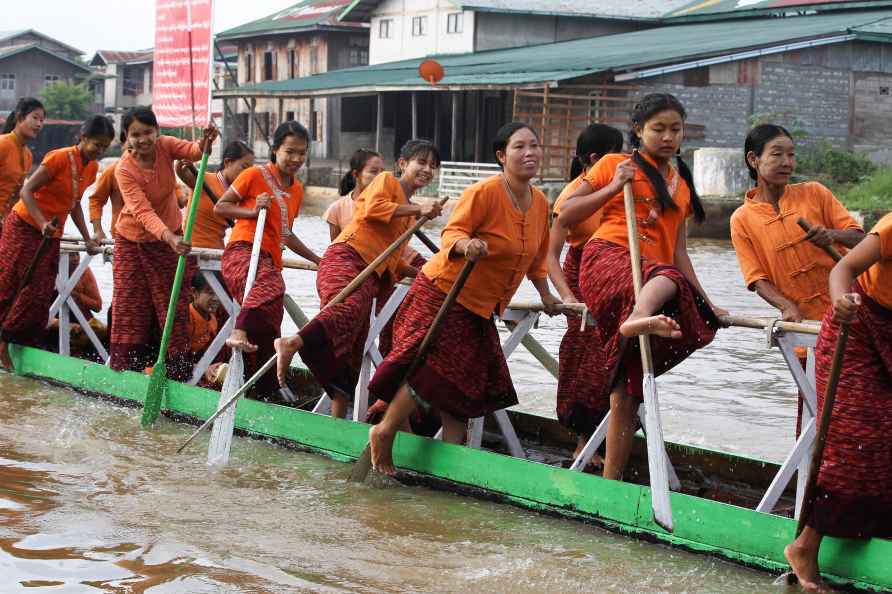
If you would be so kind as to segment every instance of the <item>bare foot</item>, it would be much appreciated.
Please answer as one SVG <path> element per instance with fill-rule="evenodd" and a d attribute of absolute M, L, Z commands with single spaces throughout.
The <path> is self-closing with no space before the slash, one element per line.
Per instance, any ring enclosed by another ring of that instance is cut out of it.
<path fill-rule="evenodd" d="M 5 369 L 9 371 L 13 371 L 13 363 L 10 356 L 8 348 L 8 343 L 4 341 L 0 341 L 0 366 Z"/>
<path fill-rule="evenodd" d="M 801 587 L 807 592 L 819 593 L 832 592 L 832 590 L 821 580 L 817 563 L 817 559 L 810 555 L 802 548 L 796 545 L 796 543 L 792 543 L 784 548 L 784 555 L 791 567 L 798 580 Z"/>
<path fill-rule="evenodd" d="M 245 330 L 234 329 L 229 339 L 226 340 L 226 345 L 232 349 L 236 349 L 250 353 L 257 351 L 257 346 L 249 342 Z"/>
<path fill-rule="evenodd" d="M 625 337 L 630 337 L 642 335 L 654 335 L 678 339 L 682 337 L 682 333 L 679 325 L 676 321 L 666 315 L 646 316 L 633 312 L 625 322 L 620 327 L 620 334 Z"/>
<path fill-rule="evenodd" d="M 287 377 L 291 362 L 296 352 L 302 345 L 300 337 L 297 335 L 281 338 L 274 340 L 274 346 L 277 356 L 277 377 L 281 387 L 287 387 Z"/>
<path fill-rule="evenodd" d="M 395 434 L 386 435 L 380 425 L 373 425 L 369 431 L 369 443 L 371 451 L 372 467 L 377 471 L 393 477 L 396 473 L 392 458 L 392 450 Z"/>

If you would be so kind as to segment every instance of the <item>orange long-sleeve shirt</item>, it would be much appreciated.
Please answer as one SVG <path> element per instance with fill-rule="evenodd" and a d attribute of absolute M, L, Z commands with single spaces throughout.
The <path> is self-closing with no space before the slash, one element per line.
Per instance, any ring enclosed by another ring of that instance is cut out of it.
<path fill-rule="evenodd" d="M 155 161 L 152 169 L 142 169 L 131 151 L 126 153 L 118 163 L 115 176 L 123 198 L 124 205 L 116 224 L 116 232 L 126 239 L 135 242 L 160 241 L 165 230 L 176 231 L 182 227 L 182 218 L 176 195 L 176 178 L 172 163 L 177 159 L 198 160 L 202 157 L 199 144 L 167 136 L 159 136 L 155 145 Z"/>
<path fill-rule="evenodd" d="M 788 185 L 780 199 L 777 211 L 771 204 L 755 201 L 756 188 L 747 192 L 745 202 L 731 217 L 731 235 L 745 283 L 750 290 L 754 290 L 756 282 L 762 280 L 770 282 L 789 299 L 794 302 L 807 319 L 821 320 L 830 303 L 828 280 L 834 261 L 824 250 L 805 239 L 805 232 L 796 224 L 800 216 L 812 224 L 821 224 L 832 230 L 862 229 L 844 207 L 827 188 L 815 181 Z"/>
<path fill-rule="evenodd" d="M 515 207 L 506 189 L 502 176 L 496 175 L 472 185 L 464 191 L 441 235 L 441 249 L 421 270 L 443 291 L 448 293 L 464 264 L 464 258 L 449 257 L 458 240 L 474 238 L 486 241 L 489 255 L 478 260 L 457 299 L 460 304 L 477 315 L 487 318 L 493 313 L 502 314 L 525 276 L 532 280 L 547 278 L 546 263 L 549 232 L 549 206 L 542 192 L 532 188 L 532 204 L 524 214 Z"/>
<path fill-rule="evenodd" d="M 288 227 L 283 231 L 289 231 L 299 213 L 304 193 L 303 185 L 295 178 L 291 186 L 284 188 L 278 169 L 274 163 L 251 167 L 241 172 L 231 187 L 241 199 L 238 206 L 253 209 L 256 204 L 256 198 L 263 193 L 276 196 L 274 189 L 265 181 L 262 168 L 266 168 L 267 174 L 278 183 L 286 193 L 282 197 L 287 211 L 284 222 L 278 200 L 274 199 L 269 206 L 263 231 L 261 250 L 269 254 L 278 268 L 282 266 L 283 225 Z M 256 219 L 238 219 L 230 236 L 229 243 L 242 241 L 253 243 L 257 223 Z"/>
<path fill-rule="evenodd" d="M 573 247 L 581 247 L 585 245 L 597 230 L 600 225 L 602 217 L 602 209 L 600 209 L 589 217 L 568 230 L 566 242 Z M 582 174 L 575 179 L 567 184 L 560 194 L 553 207 L 553 211 L 556 215 L 560 214 L 562 208 L 568 197 L 572 195 L 579 187 L 585 179 L 585 174 Z"/>
<path fill-rule="evenodd" d="M 123 199 L 115 177 L 115 173 L 117 166 L 117 161 L 106 168 L 99 177 L 93 192 L 89 197 L 89 219 L 92 221 L 101 220 L 104 207 L 107 202 L 111 200 L 112 215 L 110 233 L 113 236 L 114 231 L 117 220 L 123 207 Z"/>
<path fill-rule="evenodd" d="M 881 259 L 861 275 L 858 280 L 865 291 L 870 297 L 885 308 L 892 310 L 892 214 L 886 214 L 869 233 L 879 236 L 880 241 Z"/>
<path fill-rule="evenodd" d="M 202 191 L 200 197 L 196 213 L 196 218 L 193 228 L 193 233 L 191 242 L 194 247 L 220 249 L 224 248 L 224 238 L 228 225 L 227 220 L 214 214 L 214 204 L 207 192 Z M 215 194 L 218 199 L 222 196 L 227 187 L 221 172 L 205 174 L 204 184 Z M 185 209 L 187 214 L 191 208 L 191 195 Z"/>
<path fill-rule="evenodd" d="M 354 202 L 354 213 L 352 221 L 345 227 L 333 243 L 345 242 L 356 250 L 366 263 L 370 263 L 416 222 L 416 218 L 411 216 L 394 218 L 394 213 L 399 206 L 409 204 L 397 178 L 389 172 L 381 172 Z M 389 275 L 389 281 L 394 282 L 401 277 L 400 271 L 404 268 L 404 249 L 398 249 L 375 270 L 381 278 Z"/>
<path fill-rule="evenodd" d="M 72 296 L 81 308 L 86 317 L 90 317 L 94 313 L 100 312 L 102 308 L 102 300 L 96 279 L 90 268 L 87 268 L 72 292 Z"/>
<path fill-rule="evenodd" d="M 10 210 L 10 201 L 18 192 L 32 166 L 32 153 L 21 139 L 13 132 L 6 134 L 0 135 L 0 219 Z"/>
<path fill-rule="evenodd" d="M 87 187 L 95 181 L 98 165 L 95 160 L 84 164 L 77 146 L 73 146 L 50 151 L 44 158 L 40 166 L 46 169 L 51 179 L 42 187 L 33 193 L 35 201 L 46 219 L 58 217 L 59 225 L 54 237 L 61 237 L 66 219 L 74 206 L 79 202 Z M 37 229 L 37 224 L 27 209 L 23 201 L 18 201 L 13 210 L 25 221 Z M 76 185 L 72 180 L 73 172 L 77 176 Z M 74 163 L 74 172 L 71 170 Z"/>
<path fill-rule="evenodd" d="M 195 308 L 194 304 L 190 304 L 189 309 L 189 333 L 192 353 L 200 353 L 206 350 L 217 334 L 219 325 L 218 321 L 215 315 L 211 313 L 209 318 L 205 319 L 203 315 Z"/>
<path fill-rule="evenodd" d="M 679 231 L 691 214 L 691 194 L 687 184 L 671 166 L 666 184 L 677 208 L 661 209 L 654 188 L 642 170 L 637 169 L 631 183 L 635 201 L 640 247 L 643 256 L 660 263 L 673 264 L 676 244 Z M 628 247 L 628 235 L 624 204 L 623 192 L 619 192 L 608 200 L 601 208 L 602 218 L 601 223 L 593 237 Z M 613 178 L 617 165 L 630 157 L 626 154 L 612 153 L 601 158 L 587 173 L 586 179 L 595 191 L 608 185 Z M 655 164 L 646 154 L 641 153 L 642 157 Z"/>

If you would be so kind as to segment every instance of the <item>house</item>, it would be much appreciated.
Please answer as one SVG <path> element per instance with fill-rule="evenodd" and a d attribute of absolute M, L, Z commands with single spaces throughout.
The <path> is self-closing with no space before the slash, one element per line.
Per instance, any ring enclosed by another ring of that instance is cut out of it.
<path fill-rule="evenodd" d="M 238 59 L 238 86 L 246 86 L 300 78 L 368 64 L 368 26 L 342 19 L 344 12 L 355 0 L 303 0 L 295 5 L 268 16 L 217 34 L 217 42 L 237 45 Z M 214 96 L 228 97 L 226 112 L 235 114 L 234 118 L 226 117 L 224 137 L 247 139 L 260 156 L 268 153 L 268 142 L 276 126 L 286 120 L 295 119 L 307 125 L 312 137 L 311 156 L 323 158 L 339 154 L 338 135 L 331 133 L 342 129 L 342 111 L 357 112 L 348 99 L 335 98 L 301 99 L 239 98 L 238 88 L 233 88 Z"/>
<path fill-rule="evenodd" d="M 92 73 L 90 68 L 78 61 L 81 51 L 31 29 L 26 30 L 0 32 L 0 112 L 7 113 L 13 109 L 18 99 L 27 96 L 40 96 L 46 86 L 58 81 L 74 84 L 88 79 Z"/>
<path fill-rule="evenodd" d="M 104 112 L 113 115 L 119 115 L 128 108 L 140 105 L 150 105 L 152 101 L 152 82 L 153 50 L 150 48 L 145 50 L 133 51 L 98 50 L 88 64 L 101 76 L 103 103 Z"/>
<path fill-rule="evenodd" d="M 745 10 L 699 14 L 695 8 L 720 4 L 715 2 L 694 2 L 658 19 L 647 29 L 532 46 L 436 56 L 446 74 L 435 86 L 418 76 L 420 57 L 290 80 L 262 82 L 238 89 L 238 95 L 256 100 L 280 100 L 363 97 L 375 106 L 343 122 L 363 121 L 361 131 L 342 128 L 341 134 L 356 146 L 375 145 L 390 159 L 402 141 L 416 135 L 432 137 L 449 160 L 491 161 L 484 147 L 496 127 L 512 119 L 526 120 L 540 130 L 547 149 L 544 176 L 566 176 L 578 131 L 593 120 L 625 127 L 636 98 L 649 91 L 670 91 L 683 100 L 689 112 L 688 146 L 739 147 L 752 121 L 762 117 L 790 124 L 816 138 L 825 138 L 835 144 L 869 152 L 879 159 L 889 159 L 887 143 L 892 131 L 892 2 L 824 2 L 777 0 L 749 3 Z"/>

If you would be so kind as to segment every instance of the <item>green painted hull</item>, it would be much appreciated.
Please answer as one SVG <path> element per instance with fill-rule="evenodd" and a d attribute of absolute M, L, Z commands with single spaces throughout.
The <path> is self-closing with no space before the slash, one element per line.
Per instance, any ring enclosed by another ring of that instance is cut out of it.
<path fill-rule="evenodd" d="M 597 476 L 401 433 L 393 446 L 396 466 L 467 490 L 479 490 L 522 507 L 600 523 L 609 529 L 703 553 L 713 554 L 731 561 L 777 573 L 787 569 L 782 548 L 793 539 L 796 526 L 792 520 L 685 494 L 671 493 L 676 531 L 670 535 L 652 521 L 649 487 L 605 480 Z M 236 427 L 254 435 L 281 439 L 341 461 L 355 460 L 366 445 L 368 426 L 282 406 L 244 399 L 237 408 Z M 146 393 L 149 376 L 130 372 L 115 372 L 104 366 L 35 349 L 14 348 L 13 357 L 18 373 L 60 383 L 81 391 L 141 403 Z M 835 581 L 870 590 L 892 590 L 892 541 L 876 539 L 867 542 L 825 539 L 820 562 L 826 576 Z M 201 388 L 170 382 L 162 408 L 169 413 L 204 419 L 215 411 L 218 393 Z M 748 459 L 711 452 L 711 457 L 725 457 L 728 466 Z"/>

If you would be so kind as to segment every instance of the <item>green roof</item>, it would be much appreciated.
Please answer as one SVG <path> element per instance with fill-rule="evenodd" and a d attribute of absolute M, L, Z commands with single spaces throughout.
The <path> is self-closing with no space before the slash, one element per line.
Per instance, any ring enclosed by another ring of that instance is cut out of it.
<path fill-rule="evenodd" d="M 287 8 L 262 18 L 233 28 L 217 34 L 216 39 L 222 40 L 254 36 L 296 32 L 321 28 L 358 28 L 354 23 L 341 23 L 340 18 L 343 13 L 354 5 L 359 0 L 303 0 Z"/>
<path fill-rule="evenodd" d="M 672 64 L 755 49 L 773 47 L 798 41 L 817 40 L 842 41 L 844 36 L 892 43 L 892 11 L 843 12 L 793 18 L 711 22 L 670 26 L 616 35 L 596 37 L 536 46 L 436 57 L 445 68 L 445 77 L 437 86 L 445 91 L 451 86 L 476 88 L 541 85 L 604 72 L 621 72 Z M 420 79 L 417 70 L 422 58 L 333 71 L 296 79 L 266 82 L 218 92 L 215 96 L 298 94 L 313 95 L 354 93 L 372 90 L 427 89 L 428 85 Z"/>
<path fill-rule="evenodd" d="M 687 5 L 667 12 L 663 15 L 664 21 L 709 20 L 791 14 L 823 13 L 829 11 L 892 7 L 892 0 L 748 0 L 744 3 L 740 0 L 693 0 Z"/>

